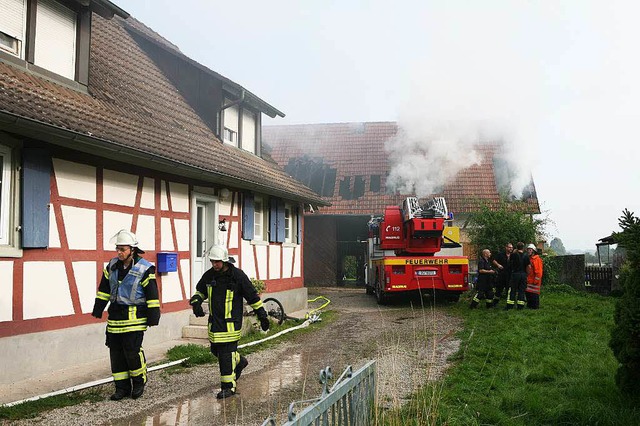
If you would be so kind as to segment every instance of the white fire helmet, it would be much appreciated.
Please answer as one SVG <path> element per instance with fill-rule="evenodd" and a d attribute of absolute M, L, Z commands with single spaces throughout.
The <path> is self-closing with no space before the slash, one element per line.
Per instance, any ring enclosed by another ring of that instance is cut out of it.
<path fill-rule="evenodd" d="M 235 263 L 234 259 L 229 257 L 227 248 L 223 246 L 213 246 L 209 253 L 209 260 L 228 262 L 229 263 Z"/>
<path fill-rule="evenodd" d="M 126 245 L 137 248 L 138 253 L 143 253 L 145 252 L 138 248 L 138 242 L 137 238 L 135 234 L 125 229 L 121 229 L 110 239 L 110 243 L 114 244 L 117 246 Z"/>
<path fill-rule="evenodd" d="M 527 249 L 531 249 L 535 251 L 537 251 L 537 247 L 533 244 L 529 244 L 527 247 Z"/>

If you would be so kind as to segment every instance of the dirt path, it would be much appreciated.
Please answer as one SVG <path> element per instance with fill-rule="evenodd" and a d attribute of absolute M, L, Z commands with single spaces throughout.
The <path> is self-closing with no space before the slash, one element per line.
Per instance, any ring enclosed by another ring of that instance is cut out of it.
<path fill-rule="evenodd" d="M 405 398 L 429 380 L 437 379 L 444 373 L 448 356 L 458 350 L 459 342 L 453 337 L 461 322 L 443 313 L 440 307 L 420 306 L 420 301 L 397 303 L 390 306 L 378 306 L 372 296 L 367 296 L 363 289 L 337 288 L 309 288 L 310 296 L 323 295 L 331 299 L 330 309 L 337 312 L 336 320 L 313 333 L 307 333 L 289 342 L 249 355 L 249 365 L 238 382 L 238 395 L 223 401 L 215 400 L 215 394 L 220 386 L 217 366 L 200 366 L 180 375 L 153 371 L 143 399 L 117 402 L 107 401 L 57 409 L 22 424 L 71 425 L 101 424 L 122 425 L 171 425 L 175 424 L 204 425 L 260 425 L 269 415 L 276 416 L 278 425 L 285 420 L 290 402 L 317 397 L 322 392 L 318 377 L 321 369 L 330 366 L 336 379 L 349 364 L 356 370 L 371 359 L 376 359 L 378 403 L 387 406 L 401 405 Z"/>

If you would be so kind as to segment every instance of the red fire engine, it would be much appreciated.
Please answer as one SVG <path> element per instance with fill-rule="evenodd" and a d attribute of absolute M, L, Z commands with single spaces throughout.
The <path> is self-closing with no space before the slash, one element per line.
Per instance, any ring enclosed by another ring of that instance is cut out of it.
<path fill-rule="evenodd" d="M 369 223 L 368 255 L 366 284 L 367 294 L 375 294 L 379 304 L 384 304 L 390 295 L 395 293 L 418 292 L 423 295 L 428 294 L 438 300 L 446 300 L 457 301 L 462 293 L 468 290 L 468 258 L 463 256 L 435 256 L 444 247 L 459 247 L 459 229 L 445 226 L 452 217 L 447 210 L 445 199 L 439 196 L 420 207 L 417 197 L 408 197 L 401 206 L 387 206 L 383 217 L 372 217 Z M 457 241 L 449 235 L 458 235 Z"/>

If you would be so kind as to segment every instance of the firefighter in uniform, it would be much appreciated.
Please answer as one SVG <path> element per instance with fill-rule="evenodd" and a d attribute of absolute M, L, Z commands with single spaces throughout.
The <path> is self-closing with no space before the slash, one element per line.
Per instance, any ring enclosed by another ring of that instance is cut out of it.
<path fill-rule="evenodd" d="M 259 319 L 262 330 L 268 331 L 270 325 L 266 311 L 256 290 L 246 274 L 241 269 L 234 267 L 235 259 L 229 258 L 227 249 L 222 246 L 213 246 L 209 255 L 212 267 L 204 273 L 196 286 L 196 292 L 189 301 L 196 316 L 201 317 L 205 315 L 202 303 L 208 299 L 209 313 L 208 323 L 210 347 L 212 354 L 218 358 L 221 380 L 221 390 L 217 395 L 218 399 L 228 398 L 236 393 L 236 382 L 242 371 L 248 364 L 248 360 L 237 352 L 238 340 L 240 339 L 243 320 L 243 298 L 251 306 Z"/>
<path fill-rule="evenodd" d="M 98 289 L 92 315 L 100 319 L 105 308 L 109 302 L 106 335 L 106 344 L 110 349 L 111 368 L 115 386 L 115 393 L 109 398 L 116 401 L 129 396 L 136 399 L 142 396 L 147 378 L 146 360 L 142 347 L 143 336 L 148 326 L 158 325 L 160 317 L 160 307 L 158 290 L 155 278 L 155 266 L 138 255 L 145 253 L 139 248 L 136 236 L 132 232 L 122 229 L 110 241 L 116 245 L 117 257 L 112 259 L 105 267 Z"/>
<path fill-rule="evenodd" d="M 510 262 L 511 276 L 510 283 L 505 310 L 513 309 L 516 304 L 518 310 L 524 309 L 525 303 L 525 293 L 528 272 L 530 268 L 530 261 L 528 255 L 524 251 L 524 243 L 518 242 L 516 246 L 516 250 L 510 257 Z"/>
<path fill-rule="evenodd" d="M 485 300 L 487 309 L 493 307 L 493 281 L 496 274 L 496 270 L 492 269 L 490 261 L 491 253 L 489 249 L 482 250 L 482 255 L 478 262 L 478 270 L 477 291 L 470 304 L 470 308 L 475 308 L 483 300 Z"/>
<path fill-rule="evenodd" d="M 543 272 L 543 263 L 541 258 L 538 254 L 534 244 L 529 244 L 527 247 L 527 251 L 530 261 L 531 267 L 527 276 L 526 297 L 527 307 L 533 309 L 539 309 L 539 300 L 541 289 L 541 283 Z"/>

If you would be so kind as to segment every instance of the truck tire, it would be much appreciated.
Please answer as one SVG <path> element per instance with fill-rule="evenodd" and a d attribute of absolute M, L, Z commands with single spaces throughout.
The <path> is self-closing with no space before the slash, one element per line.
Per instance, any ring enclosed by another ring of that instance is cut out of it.
<path fill-rule="evenodd" d="M 378 284 L 375 289 L 375 294 L 377 303 L 380 305 L 386 305 L 388 300 L 388 298 Z"/>

